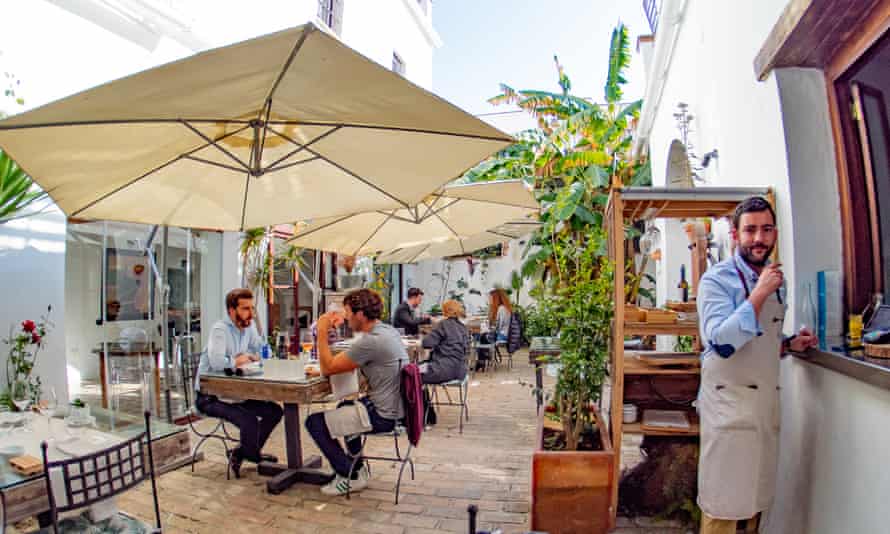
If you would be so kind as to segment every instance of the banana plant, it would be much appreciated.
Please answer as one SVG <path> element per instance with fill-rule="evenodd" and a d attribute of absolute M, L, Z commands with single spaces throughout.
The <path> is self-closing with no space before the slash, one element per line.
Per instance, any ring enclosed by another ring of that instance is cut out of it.
<path fill-rule="evenodd" d="M 30 177 L 4 152 L 0 150 L 0 224 L 22 217 L 28 208 L 47 198 L 47 194 L 38 188 Z"/>

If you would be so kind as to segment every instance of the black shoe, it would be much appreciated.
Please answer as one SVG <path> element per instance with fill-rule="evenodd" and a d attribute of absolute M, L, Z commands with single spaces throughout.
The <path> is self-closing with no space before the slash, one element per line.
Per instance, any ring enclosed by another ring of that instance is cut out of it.
<path fill-rule="evenodd" d="M 231 470 L 234 475 L 236 479 L 240 479 L 240 470 L 244 460 L 240 448 L 236 448 L 229 452 L 228 462 L 228 466 Z"/>
<path fill-rule="evenodd" d="M 261 453 L 260 456 L 260 461 L 263 462 L 274 463 L 278 463 L 278 457 L 274 455 Z"/>

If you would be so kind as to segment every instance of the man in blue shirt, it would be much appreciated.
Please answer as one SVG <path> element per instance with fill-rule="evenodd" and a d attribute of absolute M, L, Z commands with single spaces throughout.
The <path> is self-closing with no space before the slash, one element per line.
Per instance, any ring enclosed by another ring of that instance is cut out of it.
<path fill-rule="evenodd" d="M 806 326 L 795 336 L 784 338 L 782 330 L 786 306 L 784 300 L 784 277 L 780 264 L 768 261 L 777 240 L 775 214 L 770 204 L 762 197 L 751 197 L 737 206 L 733 218 L 732 237 L 737 249 L 733 257 L 709 269 L 699 283 L 697 298 L 701 339 L 704 346 L 700 387 L 697 404 L 701 420 L 701 448 L 699 468 L 699 505 L 703 512 L 701 534 L 736 533 L 736 521 L 752 518 L 770 506 L 774 495 L 778 452 L 779 414 L 779 358 L 787 351 L 803 352 L 816 345 L 817 339 Z"/>
<path fill-rule="evenodd" d="M 239 402 L 226 402 L 213 395 L 206 395 L 200 391 L 200 375 L 209 372 L 222 372 L 226 369 L 236 369 L 258 360 L 263 341 L 253 322 L 254 312 L 254 295 L 249 289 L 240 288 L 230 291 L 226 297 L 227 317 L 214 324 L 204 351 L 201 356 L 195 384 L 197 409 L 203 413 L 232 423 L 240 429 L 240 446 L 232 451 L 229 460 L 232 471 L 239 479 L 241 463 L 246 460 L 256 463 L 261 461 L 276 462 L 275 456 L 261 454 L 262 448 L 282 417 L 283 411 L 278 404 L 270 401 L 246 400 Z"/>

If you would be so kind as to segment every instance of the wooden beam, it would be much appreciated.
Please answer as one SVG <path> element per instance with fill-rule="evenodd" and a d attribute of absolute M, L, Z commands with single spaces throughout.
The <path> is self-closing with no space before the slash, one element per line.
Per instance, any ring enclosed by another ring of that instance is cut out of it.
<path fill-rule="evenodd" d="M 778 61 L 783 48 L 789 44 L 794 31 L 815 0 L 791 0 L 788 4 L 767 38 L 754 60 L 754 69 L 759 81 L 765 80 Z"/>

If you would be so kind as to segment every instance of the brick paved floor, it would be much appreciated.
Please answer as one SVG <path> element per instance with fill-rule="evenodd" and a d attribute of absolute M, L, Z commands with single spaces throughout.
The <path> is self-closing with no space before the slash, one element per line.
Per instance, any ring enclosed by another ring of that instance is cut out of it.
<path fill-rule="evenodd" d="M 359 532 L 403 534 L 467 532 L 466 507 L 473 502 L 480 508 L 480 528 L 501 527 L 505 533 L 528 530 L 530 460 L 535 424 L 535 408 L 531 390 L 519 381 L 533 382 L 533 371 L 524 352 L 514 355 L 514 369 L 475 374 L 470 385 L 470 417 L 462 435 L 457 432 L 457 407 L 440 407 L 438 426 L 423 435 L 420 448 L 414 451 L 417 475 L 413 482 L 406 474 L 399 506 L 392 503 L 396 470 L 383 462 L 372 464 L 372 478 L 369 488 L 351 499 L 324 497 L 315 486 L 297 485 L 279 496 L 266 493 L 265 478 L 258 475 L 253 467 L 246 464 L 240 480 L 226 480 L 223 447 L 209 441 L 203 449 L 207 458 L 196 465 L 194 474 L 186 467 L 159 477 L 160 501 L 165 532 L 187 532 L 221 534 L 250 533 L 324 533 Z M 150 487 L 145 485 L 119 498 L 120 508 L 148 520 L 153 517 Z M 632 521 L 620 517 L 617 533 L 686 533 L 678 524 L 641 519 Z M 372 454 L 392 454 L 392 438 L 374 437 L 368 442 Z M 266 451 L 284 457 L 281 426 L 271 438 Z M 314 443 L 303 430 L 304 453 L 316 454 Z M 325 408 L 316 404 L 314 411 Z"/>

